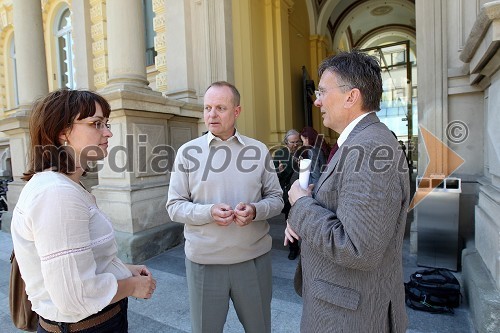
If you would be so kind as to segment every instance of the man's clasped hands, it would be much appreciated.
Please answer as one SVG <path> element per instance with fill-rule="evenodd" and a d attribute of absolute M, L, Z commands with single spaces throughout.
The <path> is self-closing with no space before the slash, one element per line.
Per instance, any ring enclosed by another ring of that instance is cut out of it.
<path fill-rule="evenodd" d="M 255 218 L 256 214 L 256 210 L 254 205 L 241 202 L 233 209 L 230 205 L 223 203 L 218 204 L 214 204 L 211 208 L 210 212 L 212 217 L 217 224 L 221 226 L 227 226 L 234 222 L 236 224 L 240 226 L 245 226 L 249 224 Z"/>

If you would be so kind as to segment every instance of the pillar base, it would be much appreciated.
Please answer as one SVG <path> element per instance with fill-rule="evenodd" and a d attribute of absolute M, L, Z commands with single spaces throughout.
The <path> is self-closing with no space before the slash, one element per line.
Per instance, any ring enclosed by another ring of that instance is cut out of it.
<path fill-rule="evenodd" d="M 131 75 L 123 75 L 119 77 L 110 77 L 107 82 L 107 87 L 111 87 L 123 85 L 130 86 L 136 88 L 140 88 L 152 91 L 152 90 L 149 86 L 149 81 L 144 77 L 137 75 L 129 74 Z"/>
<path fill-rule="evenodd" d="M 108 85 L 102 89 L 97 92 L 105 96 L 109 94 L 117 91 L 124 92 L 130 92 L 137 93 L 153 97 L 162 97 L 161 93 L 157 91 L 154 91 L 147 85 L 148 81 L 140 82 L 116 80 L 114 81 L 108 81 Z"/>
<path fill-rule="evenodd" d="M 500 332 L 500 294 L 495 285 L 490 273 L 484 263 L 480 255 L 474 247 L 465 249 L 462 253 L 462 263 L 463 289 L 465 292 L 465 297 L 471 311 L 471 316 L 478 333 L 489 333 Z"/>
<path fill-rule="evenodd" d="M 171 222 L 156 227 L 132 234 L 124 232 L 115 232 L 115 236 L 119 251 L 118 256 L 123 262 L 135 264 L 140 263 L 161 253 L 183 242 L 183 224 Z"/>

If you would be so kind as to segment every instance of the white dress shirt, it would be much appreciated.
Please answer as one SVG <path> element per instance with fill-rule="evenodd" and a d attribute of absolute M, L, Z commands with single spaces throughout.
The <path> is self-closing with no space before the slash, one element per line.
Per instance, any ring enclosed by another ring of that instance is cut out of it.
<path fill-rule="evenodd" d="M 365 117 L 369 114 L 376 111 L 372 111 L 363 114 L 359 116 L 350 123 L 349 124 L 342 132 L 337 140 L 337 145 L 340 147 L 347 139 L 349 135 L 357 124 Z"/>

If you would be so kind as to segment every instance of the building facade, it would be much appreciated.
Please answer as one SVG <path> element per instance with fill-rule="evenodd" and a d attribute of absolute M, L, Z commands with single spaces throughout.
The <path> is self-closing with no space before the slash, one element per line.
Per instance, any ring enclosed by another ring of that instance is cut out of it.
<path fill-rule="evenodd" d="M 90 173 L 86 181 L 101 208 L 112 218 L 122 258 L 130 262 L 138 262 L 163 251 L 180 240 L 183 228 L 169 220 L 165 207 L 169 181 L 169 165 L 179 145 L 203 133 L 202 97 L 207 86 L 213 81 L 224 80 L 235 83 L 242 95 L 242 112 L 237 125 L 240 132 L 265 142 L 271 149 L 279 144 L 288 129 L 311 125 L 333 142 L 338 135 L 323 126 L 320 114 L 311 104 L 318 79 L 316 71 L 322 59 L 343 50 L 358 48 L 377 56 L 383 68 L 384 92 L 379 116 L 407 147 L 414 176 L 459 177 L 463 181 L 460 202 L 460 236 L 464 241 L 461 264 L 464 275 L 464 286 L 479 332 L 494 332 L 500 328 L 499 307 L 500 291 L 500 139 L 496 127 L 500 122 L 499 98 L 499 58 L 500 1 L 471 0 L 85 0 L 0 0 L 0 177 L 9 178 L 8 205 L 13 208 L 24 184 L 20 179 L 27 162 L 28 118 L 32 101 L 50 91 L 63 87 L 96 90 L 110 102 L 113 137 L 110 141 L 110 157 Z M 427 131 L 443 144 L 430 152 L 422 132 Z M 412 250 L 417 252 L 418 218 L 418 213 L 412 223 Z M 2 220 L 2 229 L 9 231 L 8 215 Z M 464 163 L 454 163 L 457 154 Z"/>

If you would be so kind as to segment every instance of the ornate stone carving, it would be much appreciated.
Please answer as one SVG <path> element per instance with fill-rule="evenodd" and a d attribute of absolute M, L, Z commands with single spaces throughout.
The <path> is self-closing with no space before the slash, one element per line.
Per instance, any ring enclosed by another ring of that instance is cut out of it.
<path fill-rule="evenodd" d="M 163 92 L 167 90 L 168 85 L 167 84 L 167 73 L 159 73 L 156 77 L 156 82 L 157 88 L 158 90 Z"/>
<path fill-rule="evenodd" d="M 92 47 L 92 52 L 94 57 L 93 62 L 93 67 L 95 71 L 94 79 L 94 83 L 97 89 L 103 88 L 107 83 L 108 74 L 107 73 L 107 50 L 106 37 L 107 33 L 106 28 L 106 19 L 105 21 L 106 11 L 105 0 L 90 0 L 90 15 L 92 24 L 91 27 L 91 36 L 93 40 Z"/>
<path fill-rule="evenodd" d="M 94 75 L 94 83 L 96 87 L 97 88 L 101 88 L 105 86 L 107 82 L 107 76 L 106 72 L 99 72 Z"/>
<path fill-rule="evenodd" d="M 105 15 L 104 10 L 105 12 L 105 8 L 103 3 L 101 2 L 99 2 L 94 5 L 93 5 L 90 10 L 90 17 L 92 22 L 94 23 L 99 21 L 102 20 Z"/>
<path fill-rule="evenodd" d="M 0 18 L 2 26 L 2 28 L 3 30 L 6 26 L 7 28 L 8 22 L 7 17 L 7 13 L 5 9 L 3 9 L 0 14 Z"/>
<path fill-rule="evenodd" d="M 155 16 L 153 20 L 153 27 L 156 33 L 162 32 L 165 31 L 165 16 Z"/>
<path fill-rule="evenodd" d="M 106 55 L 100 55 L 102 56 L 95 57 L 93 60 L 93 68 L 96 72 L 104 69 L 105 71 L 107 63 L 106 60 L 107 60 Z"/>
<path fill-rule="evenodd" d="M 92 43 L 92 51 L 94 55 L 97 55 L 104 54 L 106 50 L 106 45 L 104 39 L 100 39 Z"/>
<path fill-rule="evenodd" d="M 162 51 L 160 50 L 165 50 L 166 46 L 166 38 L 165 33 L 159 33 L 161 34 L 157 34 L 157 35 L 154 39 L 155 50 L 158 52 Z"/>
<path fill-rule="evenodd" d="M 153 10 L 155 14 L 153 21 L 153 27 L 157 36 L 154 39 L 154 43 L 157 54 L 155 61 L 155 66 L 158 73 L 156 76 L 156 89 L 161 92 L 165 92 L 167 88 L 166 63 L 167 60 L 166 55 L 166 38 L 165 34 L 166 26 L 166 22 L 165 13 L 167 9 L 165 0 L 153 0 Z"/>
<path fill-rule="evenodd" d="M 153 0 L 152 3 L 153 10 L 156 14 L 163 13 L 165 10 L 165 0 Z"/>
<path fill-rule="evenodd" d="M 91 26 L 91 35 L 94 40 L 98 40 L 99 38 L 103 38 L 105 35 L 105 22 L 101 21 Z"/>
<path fill-rule="evenodd" d="M 156 56 L 155 61 L 156 69 L 158 70 L 162 70 L 166 69 L 167 63 L 167 59 L 166 54 L 163 54 Z"/>

